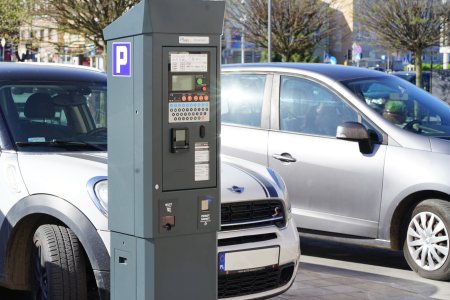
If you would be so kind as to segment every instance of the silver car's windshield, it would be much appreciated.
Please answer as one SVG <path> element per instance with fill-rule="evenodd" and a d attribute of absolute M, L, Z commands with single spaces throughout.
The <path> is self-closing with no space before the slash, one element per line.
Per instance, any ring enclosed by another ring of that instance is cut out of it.
<path fill-rule="evenodd" d="M 422 135 L 450 139 L 450 105 L 434 97 L 427 92 L 401 79 L 391 76 L 386 77 L 366 78 L 343 81 L 342 83 L 363 101 L 387 120 L 406 130 Z"/>
<path fill-rule="evenodd" d="M 0 86 L 0 104 L 1 112 L 6 123 L 12 138 L 19 151 L 47 152 L 52 151 L 106 151 L 107 147 L 106 121 L 106 84 L 63 82 L 53 82 L 37 83 L 23 82 L 21 83 L 6 83 Z"/>

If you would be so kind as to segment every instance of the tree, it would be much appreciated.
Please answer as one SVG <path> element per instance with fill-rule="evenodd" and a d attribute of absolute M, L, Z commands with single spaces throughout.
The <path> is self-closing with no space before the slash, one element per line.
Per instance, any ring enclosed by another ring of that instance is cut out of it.
<path fill-rule="evenodd" d="M 334 0 L 326 2 L 318 0 L 272 0 L 272 37 L 271 44 L 274 55 L 280 55 L 283 61 L 308 61 L 314 58 L 312 56 L 315 49 L 335 28 L 330 26 L 331 18 L 329 18 L 331 10 L 330 5 Z M 263 48 L 268 48 L 268 19 L 268 0 L 229 0 L 227 7 L 226 17 L 235 27 L 240 28 L 245 32 L 246 39 L 254 43 Z"/>
<path fill-rule="evenodd" d="M 13 42 L 18 42 L 20 38 L 20 27 L 24 19 L 25 15 L 24 10 L 21 4 L 21 0 L 0 0 L 0 39 L 3 38 L 8 41 Z"/>
<path fill-rule="evenodd" d="M 415 58 L 416 82 L 417 86 L 422 87 L 422 56 L 425 49 L 439 44 L 441 36 L 441 27 L 449 20 L 450 12 L 450 3 L 446 3 L 440 0 L 362 0 L 360 14 L 361 22 L 368 32 L 374 34 L 377 38 L 377 44 L 388 49 L 397 49 L 412 52 Z"/>
<path fill-rule="evenodd" d="M 140 0 L 52 0 L 35 0 L 34 4 L 36 14 L 41 15 L 46 15 L 53 19 L 58 24 L 59 28 L 63 31 L 75 33 L 82 35 L 93 42 L 97 48 L 104 49 L 105 43 L 103 33 L 103 29 L 129 9 L 140 1 Z"/>

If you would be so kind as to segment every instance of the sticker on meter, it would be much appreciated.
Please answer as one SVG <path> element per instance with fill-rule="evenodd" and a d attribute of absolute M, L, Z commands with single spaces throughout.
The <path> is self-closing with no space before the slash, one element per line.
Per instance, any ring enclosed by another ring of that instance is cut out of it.
<path fill-rule="evenodd" d="M 171 72 L 208 72 L 208 54 L 204 53 L 200 54 L 182 53 L 170 53 Z"/>

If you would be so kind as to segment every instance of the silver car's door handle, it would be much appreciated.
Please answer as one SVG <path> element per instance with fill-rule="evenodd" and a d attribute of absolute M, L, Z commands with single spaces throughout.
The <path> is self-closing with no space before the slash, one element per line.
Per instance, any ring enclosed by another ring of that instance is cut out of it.
<path fill-rule="evenodd" d="M 273 154 L 272 157 L 283 162 L 287 162 L 291 163 L 296 162 L 296 159 L 293 157 L 288 153 L 284 153 L 280 154 Z"/>

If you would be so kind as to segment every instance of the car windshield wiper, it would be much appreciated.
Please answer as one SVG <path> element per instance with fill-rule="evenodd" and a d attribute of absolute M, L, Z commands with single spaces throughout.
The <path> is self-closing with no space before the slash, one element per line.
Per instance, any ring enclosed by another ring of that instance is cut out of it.
<path fill-rule="evenodd" d="M 78 140 L 58 140 L 54 139 L 50 141 L 28 142 L 16 142 L 16 145 L 20 147 L 29 147 L 40 146 L 61 147 L 66 147 L 64 148 L 73 147 L 86 147 L 91 148 L 96 150 L 105 151 L 103 147 L 93 144 Z"/>

